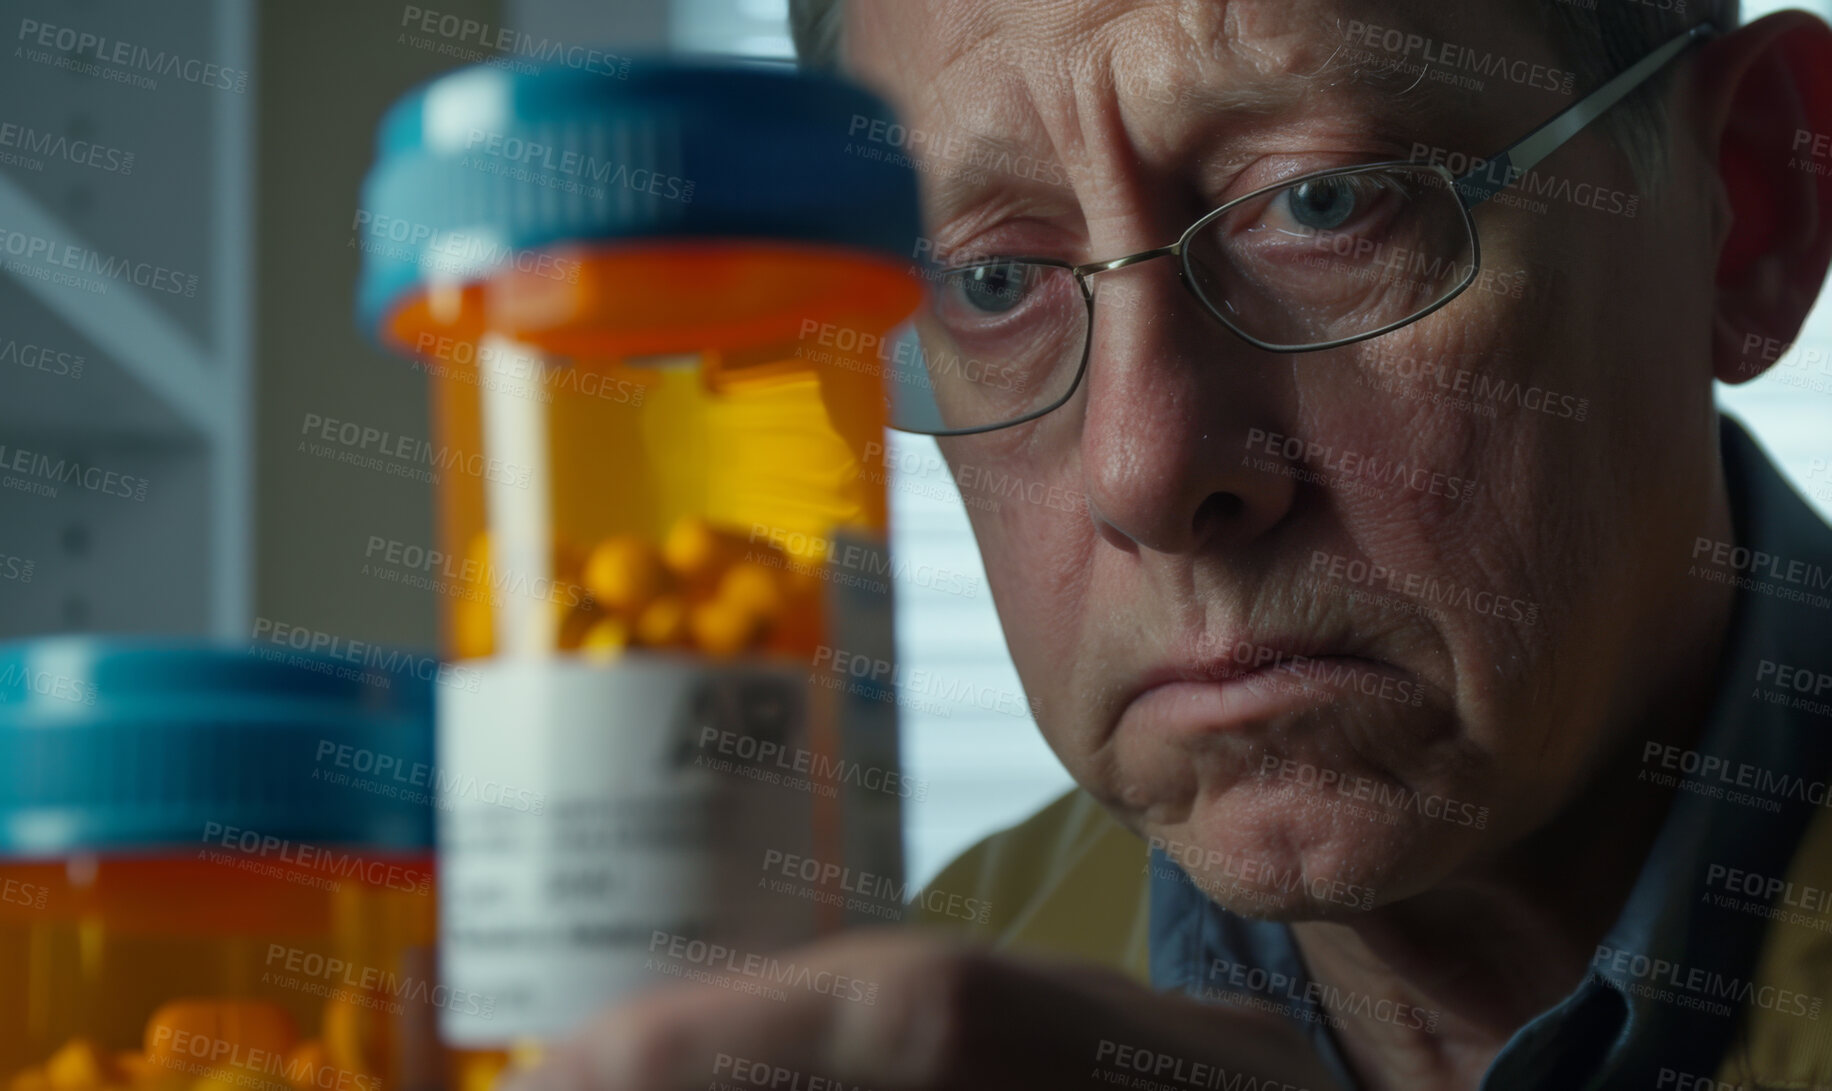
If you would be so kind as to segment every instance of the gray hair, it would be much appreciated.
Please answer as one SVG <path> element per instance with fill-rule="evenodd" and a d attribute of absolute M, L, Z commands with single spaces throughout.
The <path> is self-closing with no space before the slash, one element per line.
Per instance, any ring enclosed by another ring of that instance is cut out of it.
<path fill-rule="evenodd" d="M 1686 17 L 1684 0 L 1674 3 L 1672 12 L 1635 0 L 1589 0 L 1590 7 L 1581 6 L 1586 0 L 1542 0 L 1539 4 L 1551 35 L 1580 76 L 1580 89 L 1598 86 L 1664 42 L 1700 21 L 1709 20 L 1723 33 L 1735 27 L 1740 17 L 1739 0 L 1705 0 L 1693 9 L 1703 8 L 1703 19 Z M 1643 191 L 1656 189 L 1667 165 L 1668 127 L 1666 100 L 1674 69 L 1669 66 L 1597 121 L 1625 154 Z"/>
<path fill-rule="evenodd" d="M 1680 15 L 1687 6 L 1680 0 L 1672 13 L 1639 0 L 1537 0 L 1543 23 L 1579 76 L 1578 89 L 1594 88 L 1697 20 Z M 1656 184 L 1667 163 L 1665 92 L 1670 76 L 1670 68 L 1609 112 L 1598 122 L 1626 154 L 1643 190 Z M 843 45 L 845 0 L 790 0 L 790 29 L 802 65 L 821 70 L 839 69 Z M 1704 0 L 1705 15 L 1727 32 L 1739 19 L 1739 0 Z"/>

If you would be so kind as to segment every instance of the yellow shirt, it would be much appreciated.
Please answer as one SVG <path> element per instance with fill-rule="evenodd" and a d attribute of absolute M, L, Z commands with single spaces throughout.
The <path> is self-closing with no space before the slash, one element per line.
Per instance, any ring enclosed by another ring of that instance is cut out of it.
<path fill-rule="evenodd" d="M 963 898 L 977 898 L 987 905 L 985 924 L 969 923 L 918 907 L 913 918 L 922 925 L 952 927 L 995 948 L 1078 958 L 1116 969 L 1149 986 L 1147 849 L 1143 842 L 1113 819 L 1091 796 L 1079 789 L 1068 792 L 1020 824 L 982 840 L 942 870 L 928 889 Z M 1715 1079 L 1740 1091 L 1825 1091 L 1832 1088 L 1832 1010 L 1813 1021 L 1751 1004 L 1741 1007 L 1737 1037 Z M 1820 998 L 1832 993 L 1832 914 L 1810 925 L 1769 926 L 1752 983 Z M 1818 816 L 1809 827 L 1787 878 L 1801 889 L 1832 890 L 1832 812 Z"/>

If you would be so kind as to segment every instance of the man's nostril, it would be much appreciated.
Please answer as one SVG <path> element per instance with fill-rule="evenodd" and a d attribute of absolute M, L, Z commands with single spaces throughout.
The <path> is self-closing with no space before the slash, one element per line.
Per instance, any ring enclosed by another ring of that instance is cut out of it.
<path fill-rule="evenodd" d="M 1194 516 L 1192 530 L 1197 537 L 1202 537 L 1239 519 L 1244 506 L 1242 498 L 1233 493 L 1216 492 L 1209 495 L 1199 506 Z"/>

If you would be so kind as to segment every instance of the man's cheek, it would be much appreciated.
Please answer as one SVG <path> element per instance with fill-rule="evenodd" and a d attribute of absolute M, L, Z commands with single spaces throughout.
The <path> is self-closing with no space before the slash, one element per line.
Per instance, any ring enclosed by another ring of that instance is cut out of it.
<path fill-rule="evenodd" d="M 1043 671 L 1039 678 L 1067 672 L 1071 665 L 1062 658 L 1073 651 L 1083 627 L 1074 621 L 1099 593 L 1093 570 L 1100 563 L 1096 551 L 1101 547 L 1086 516 L 1074 516 L 1039 505 L 1011 502 L 995 513 L 980 513 L 972 517 L 978 547 L 1013 657 L 1027 683 L 1033 682 L 1032 670 Z"/>

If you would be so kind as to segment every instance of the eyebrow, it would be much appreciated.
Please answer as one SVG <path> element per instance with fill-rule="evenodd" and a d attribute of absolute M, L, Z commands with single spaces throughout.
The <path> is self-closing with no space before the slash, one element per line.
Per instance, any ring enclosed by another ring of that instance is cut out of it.
<path fill-rule="evenodd" d="M 1425 73 L 1409 74 L 1392 65 L 1350 55 L 1345 42 L 1313 72 L 1287 73 L 1268 81 L 1226 85 L 1199 84 L 1182 90 L 1179 108 L 1236 119 L 1271 119 L 1291 111 L 1322 94 L 1344 103 L 1378 96 L 1381 130 L 1405 129 L 1423 134 L 1426 122 L 1441 119 L 1446 105 L 1441 90 L 1434 94 Z M 1067 206 L 1078 206 L 1065 166 L 1052 150 L 1041 155 L 1012 140 L 956 129 L 928 143 L 933 185 L 928 198 L 935 228 L 950 224 L 964 210 L 999 190 L 1059 195 Z M 1000 181 L 979 178 L 977 167 L 999 176 Z"/>
<path fill-rule="evenodd" d="M 961 130 L 948 136 L 942 146 L 951 150 L 947 155 L 931 159 L 934 182 L 929 198 L 937 223 L 946 223 L 987 194 L 1001 188 L 1018 188 L 1041 192 L 1058 192 L 1075 204 L 1066 166 L 1052 149 L 1041 156 L 1014 141 Z M 980 169 L 1007 180 L 996 184 L 978 177 Z"/>
<path fill-rule="evenodd" d="M 1360 55 L 1345 41 L 1313 72 L 1288 74 L 1278 82 L 1294 88 L 1291 93 L 1278 92 L 1271 96 L 1281 108 L 1290 99 L 1320 90 L 1333 93 L 1345 84 L 1353 86 L 1359 94 L 1384 94 L 1388 107 L 1385 112 L 1390 123 L 1418 125 L 1433 120 L 1445 104 L 1444 97 L 1428 78 L 1429 66 L 1415 74 L 1403 72 L 1403 56 L 1384 63 Z M 1264 85 L 1241 89 L 1249 95 L 1266 96 Z"/>

